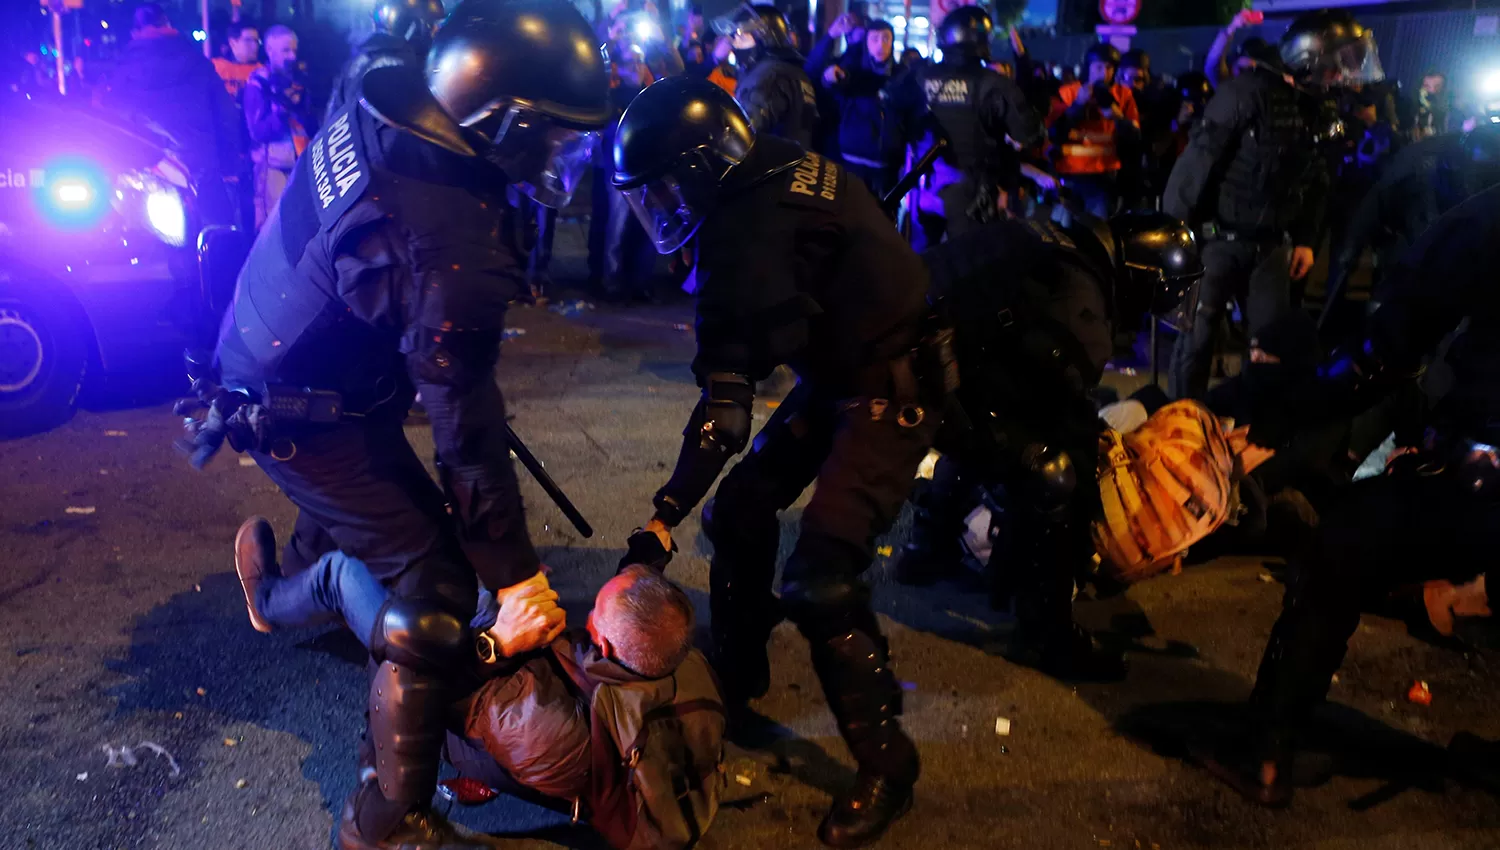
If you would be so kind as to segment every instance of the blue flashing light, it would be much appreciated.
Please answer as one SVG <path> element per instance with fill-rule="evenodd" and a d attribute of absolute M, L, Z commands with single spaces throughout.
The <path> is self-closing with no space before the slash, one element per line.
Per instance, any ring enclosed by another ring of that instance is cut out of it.
<path fill-rule="evenodd" d="M 206 32 L 202 30 L 194 30 L 192 34 L 193 38 L 196 42 L 203 42 L 206 40 L 207 36 Z"/>
<path fill-rule="evenodd" d="M 52 162 L 42 169 L 43 181 L 33 183 L 34 195 L 42 216 L 53 225 L 66 230 L 81 230 L 94 227 L 110 208 L 108 193 L 108 183 L 102 170 L 93 162 L 74 159 Z"/>

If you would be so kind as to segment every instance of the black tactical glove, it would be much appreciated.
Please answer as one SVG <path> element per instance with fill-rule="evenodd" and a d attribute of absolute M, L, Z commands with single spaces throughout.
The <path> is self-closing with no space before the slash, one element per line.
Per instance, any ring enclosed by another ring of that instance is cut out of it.
<path fill-rule="evenodd" d="M 658 572 L 664 572 L 678 548 L 674 539 L 670 552 L 663 547 L 659 537 L 655 532 L 637 528 L 627 540 L 627 551 L 618 566 L 617 572 L 622 571 L 628 567 L 636 565 L 644 565 Z"/>
<path fill-rule="evenodd" d="M 227 440 L 235 451 L 265 450 L 269 443 L 269 415 L 262 406 L 250 404 L 245 393 L 227 390 L 209 378 L 198 378 L 192 385 L 193 396 L 180 399 L 173 406 L 174 413 L 184 417 L 184 436 L 175 442 L 177 448 L 190 456 L 190 461 L 195 468 L 201 470 Z"/>

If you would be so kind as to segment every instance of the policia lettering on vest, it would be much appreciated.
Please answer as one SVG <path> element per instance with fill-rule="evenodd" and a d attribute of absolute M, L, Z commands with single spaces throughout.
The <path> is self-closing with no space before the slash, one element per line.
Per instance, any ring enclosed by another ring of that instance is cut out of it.
<path fill-rule="evenodd" d="M 808 153 L 805 159 L 794 168 L 792 180 L 789 191 L 794 194 L 811 198 L 816 197 L 826 201 L 832 202 L 838 199 L 839 169 L 815 153 Z"/>

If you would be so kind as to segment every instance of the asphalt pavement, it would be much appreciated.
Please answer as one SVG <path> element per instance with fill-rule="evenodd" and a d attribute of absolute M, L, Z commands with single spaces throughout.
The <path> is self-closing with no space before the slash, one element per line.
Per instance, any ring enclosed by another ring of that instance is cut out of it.
<path fill-rule="evenodd" d="M 352 781 L 366 682 L 361 649 L 341 628 L 259 635 L 248 624 L 231 565 L 231 535 L 245 516 L 263 513 L 285 535 L 294 510 L 257 468 L 227 450 L 199 473 L 170 447 L 178 429 L 164 386 L 153 392 L 126 391 L 50 433 L 0 444 L 0 784 L 0 845 L 9 848 L 147 848 L 295 850 L 323 848 Z M 915 591 L 893 584 L 887 548 L 868 574 L 906 692 L 906 724 L 921 747 L 925 766 L 916 805 L 881 848 L 1388 848 L 1500 848 L 1500 799 L 1453 776 L 1443 749 L 1457 731 L 1500 739 L 1497 685 L 1483 658 L 1420 642 L 1394 622 L 1368 617 L 1354 641 L 1316 735 L 1333 773 L 1279 813 L 1252 808 L 1181 759 L 1185 735 L 1225 722 L 1227 704 L 1246 696 L 1283 588 L 1255 558 L 1222 558 L 1137 586 L 1120 598 L 1079 603 L 1081 619 L 1130 649 L 1131 673 L 1125 683 L 1073 687 L 1004 659 L 1009 624 L 964 582 Z M 688 369 L 694 344 L 686 304 L 559 313 L 535 307 L 516 310 L 499 372 L 519 431 L 599 531 L 584 541 L 524 475 L 531 527 L 574 622 L 582 622 L 594 590 L 612 573 L 627 534 L 648 517 L 650 496 L 667 475 L 696 392 Z M 758 750 L 732 749 L 730 798 L 702 848 L 809 848 L 830 793 L 852 781 L 852 771 L 796 632 L 784 624 L 774 636 L 774 687 L 756 708 L 778 725 L 775 740 Z M 506 836 L 505 847 L 597 847 L 587 831 L 525 804 L 503 801 L 453 814 L 462 822 Z M 706 621 L 707 552 L 695 518 L 684 526 L 671 575 L 690 589 Z M 1404 695 L 1415 678 L 1430 683 L 1432 705 L 1409 704 Z M 431 454 L 428 430 L 415 424 L 407 432 L 420 454 Z M 784 516 L 783 554 L 795 535 L 796 507 Z M 756 402 L 757 421 L 770 412 L 775 398 Z M 900 527 L 881 546 L 899 546 Z"/>

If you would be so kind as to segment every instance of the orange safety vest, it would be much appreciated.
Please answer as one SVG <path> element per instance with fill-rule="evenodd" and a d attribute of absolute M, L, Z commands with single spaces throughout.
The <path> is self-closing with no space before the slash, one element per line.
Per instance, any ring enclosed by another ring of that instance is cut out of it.
<path fill-rule="evenodd" d="M 1070 128 L 1066 138 L 1056 145 L 1056 167 L 1059 174 L 1066 175 L 1105 174 L 1120 171 L 1121 164 L 1115 139 L 1116 120 L 1103 117 L 1095 106 L 1090 105 L 1087 117 Z M 1111 86 L 1116 116 L 1139 127 L 1139 115 L 1133 92 L 1129 87 L 1116 83 Z M 1048 121 L 1049 127 L 1075 103 L 1083 84 L 1078 81 L 1062 86 L 1053 102 Z"/>
<path fill-rule="evenodd" d="M 709 74 L 707 79 L 724 90 L 732 96 L 734 96 L 737 88 L 737 78 L 724 72 L 722 66 L 716 66 Z"/>
<path fill-rule="evenodd" d="M 218 75 L 224 83 L 227 91 L 235 99 L 237 103 L 241 103 L 241 96 L 250 76 L 260 65 L 256 63 L 239 63 L 225 57 L 213 57 L 212 62 Z"/>

